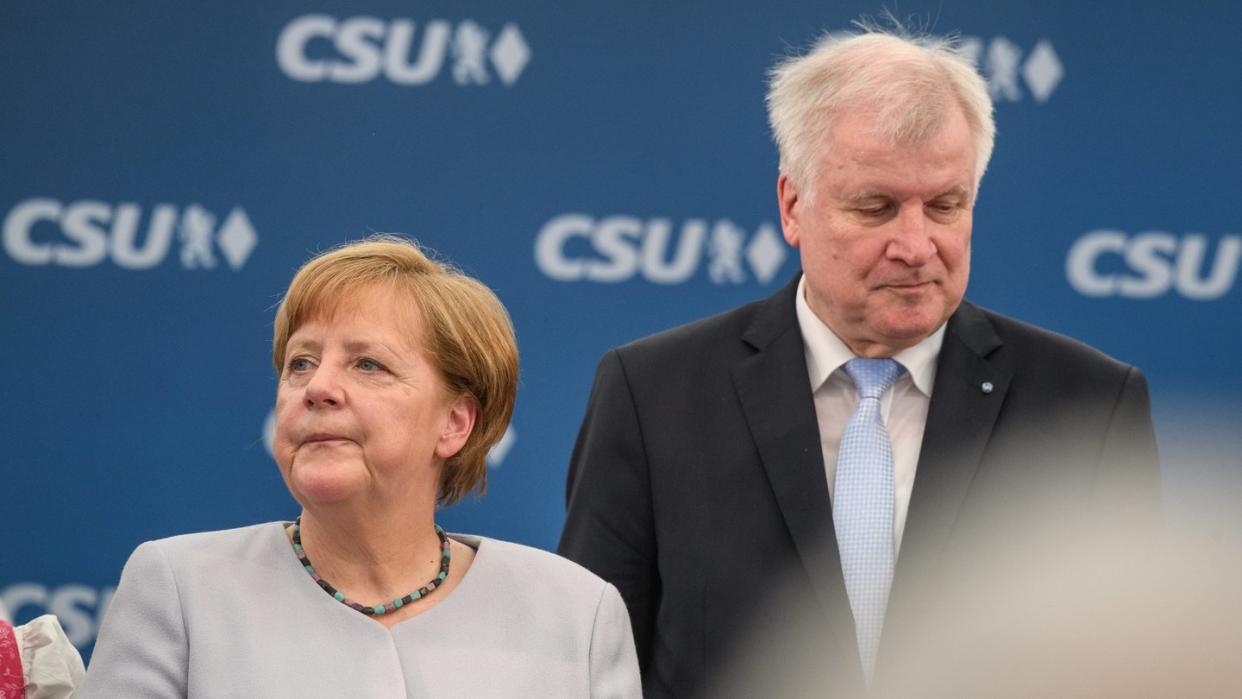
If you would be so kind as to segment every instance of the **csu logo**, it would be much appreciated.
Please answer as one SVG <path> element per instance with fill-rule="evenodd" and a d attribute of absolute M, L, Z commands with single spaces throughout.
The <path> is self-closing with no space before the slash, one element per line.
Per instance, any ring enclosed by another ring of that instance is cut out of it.
<path fill-rule="evenodd" d="M 179 245 L 178 259 L 186 269 L 210 269 L 219 266 L 217 250 L 230 269 L 237 270 L 244 266 L 258 239 L 244 209 L 235 206 L 222 220 L 199 204 L 191 204 L 182 209 L 170 204 L 158 204 L 146 215 L 137 203 L 110 204 L 100 201 L 84 200 L 66 204 L 47 198 L 32 198 L 17 204 L 5 218 L 2 235 L 3 247 L 9 257 L 20 264 L 36 266 L 91 267 L 109 259 L 119 267 L 138 270 L 154 267 L 166 260 L 175 239 Z M 146 217 L 145 234 L 140 235 L 141 223 Z"/>
<path fill-rule="evenodd" d="M 80 649 L 86 647 L 95 640 L 97 630 L 115 591 L 115 587 L 95 588 L 84 585 L 70 584 L 51 588 L 38 583 L 24 582 L 10 585 L 0 591 L 0 610 L 7 609 L 15 624 L 47 612 L 56 615 L 61 623 L 69 641 Z"/>
<path fill-rule="evenodd" d="M 1242 256 L 1242 236 L 1232 235 L 1220 237 L 1213 252 L 1207 235 L 1191 234 L 1179 237 L 1163 232 L 1146 232 L 1131 236 L 1117 230 L 1098 230 L 1087 233 L 1071 247 L 1066 262 L 1066 275 L 1072 287 L 1084 295 L 1097 297 L 1118 296 L 1133 298 L 1154 298 L 1173 290 L 1187 299 L 1202 301 L 1218 299 L 1230 291 L 1237 277 Z"/>
<path fill-rule="evenodd" d="M 452 80 L 459 85 L 479 85 L 491 82 L 489 64 L 504 85 L 513 85 L 530 59 L 530 51 L 517 24 L 507 23 L 496 33 L 469 19 L 455 23 L 445 20 L 431 20 L 419 27 L 410 19 L 385 20 L 364 16 L 341 20 L 325 15 L 306 15 L 292 20 L 282 31 L 277 40 L 276 57 L 281 70 L 292 79 L 305 82 L 366 83 L 383 76 L 397 85 L 423 85 L 439 76 L 447 57 L 452 59 Z M 416 42 L 415 35 L 420 28 L 421 36 Z"/>
<path fill-rule="evenodd" d="M 536 237 L 534 255 L 539 269 L 549 278 L 559 281 L 623 282 L 637 276 L 657 284 L 677 284 L 689 280 L 700 268 L 706 255 L 710 281 L 719 284 L 738 284 L 746 282 L 751 276 L 762 284 L 768 283 L 779 270 L 787 255 L 785 245 L 771 223 L 763 222 L 752 235 L 726 218 L 711 223 L 703 219 L 687 219 L 677 229 L 671 219 L 655 218 L 645 221 L 629 216 L 613 216 L 597 220 L 585 214 L 567 213 L 548 221 Z"/>
<path fill-rule="evenodd" d="M 1042 103 L 1047 101 L 1064 75 L 1064 69 L 1050 41 L 1046 39 L 1040 39 L 1029 52 L 1003 35 L 987 41 L 979 37 L 962 37 L 961 49 L 980 69 L 985 78 L 993 100 L 999 102 L 1017 102 L 1023 99 L 1023 83 L 1035 101 Z"/>

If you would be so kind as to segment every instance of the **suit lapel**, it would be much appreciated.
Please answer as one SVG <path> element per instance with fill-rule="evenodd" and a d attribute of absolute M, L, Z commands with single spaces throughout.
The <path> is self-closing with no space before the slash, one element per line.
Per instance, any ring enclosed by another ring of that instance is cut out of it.
<path fill-rule="evenodd" d="M 732 372 L 735 388 L 761 460 L 787 528 L 839 645 L 857 655 L 853 620 L 843 582 L 831 511 L 817 420 L 806 366 L 804 345 L 796 317 L 794 299 L 798 279 L 765 302 L 742 338 L 757 352 L 736 364 Z"/>
<path fill-rule="evenodd" d="M 849 666 L 859 667 L 853 619 L 844 585 L 830 505 L 818 426 L 806 367 L 804 347 L 794 307 L 797 279 L 764 303 L 742 338 L 756 353 L 734 365 L 732 372 L 735 387 L 761 460 L 788 529 L 839 647 L 853 656 Z M 1012 371 L 997 351 L 1003 344 L 981 310 L 965 301 L 949 321 L 938 363 L 933 397 L 931 401 L 889 607 L 889 619 L 899 622 L 910 615 L 950 537 L 984 452 L 1012 378 Z M 991 392 L 985 392 L 983 384 L 991 383 Z"/>
<path fill-rule="evenodd" d="M 972 304 L 964 302 L 950 319 L 941 351 L 900 552 L 890 602 L 890 619 L 904 619 L 907 605 L 917 604 L 917 595 L 923 590 L 952 532 L 1005 398 L 1013 372 L 997 351 L 1002 344 L 987 318 Z"/>

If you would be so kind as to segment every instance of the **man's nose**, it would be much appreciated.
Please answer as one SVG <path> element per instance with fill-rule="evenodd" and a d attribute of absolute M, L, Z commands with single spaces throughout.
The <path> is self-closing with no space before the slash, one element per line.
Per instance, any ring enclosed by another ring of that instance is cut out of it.
<path fill-rule="evenodd" d="M 894 229 L 886 250 L 887 256 L 891 259 L 898 260 L 910 266 L 923 266 L 936 254 L 936 248 L 931 236 L 931 226 L 921 203 L 903 205 L 894 221 Z"/>
<path fill-rule="evenodd" d="M 306 407 L 311 409 L 336 407 L 342 403 L 344 396 L 339 377 L 339 373 L 327 365 L 319 365 L 308 381 L 304 394 L 304 402 Z"/>

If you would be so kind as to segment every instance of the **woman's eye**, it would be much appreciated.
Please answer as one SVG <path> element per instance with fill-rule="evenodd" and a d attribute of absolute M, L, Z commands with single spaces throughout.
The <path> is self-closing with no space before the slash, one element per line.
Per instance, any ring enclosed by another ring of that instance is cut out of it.
<path fill-rule="evenodd" d="M 380 371 L 384 368 L 377 362 L 369 358 L 363 358 L 358 361 L 357 367 L 364 371 L 369 372 Z"/>
<path fill-rule="evenodd" d="M 293 359 L 289 363 L 288 368 L 292 371 L 298 372 L 308 370 L 311 366 L 310 361 L 304 357 L 298 357 Z"/>

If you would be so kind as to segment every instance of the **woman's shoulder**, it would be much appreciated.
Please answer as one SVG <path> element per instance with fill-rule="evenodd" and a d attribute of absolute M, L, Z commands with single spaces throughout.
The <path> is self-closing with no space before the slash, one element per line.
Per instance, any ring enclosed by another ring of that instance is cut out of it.
<path fill-rule="evenodd" d="M 502 576 L 514 583 L 526 582 L 533 586 L 560 591 L 576 590 L 597 598 L 610 585 L 590 571 L 576 563 L 551 552 L 518 543 L 487 537 L 453 534 L 452 537 L 476 549 L 475 567 L 491 576 Z"/>
<path fill-rule="evenodd" d="M 137 547 L 130 560 L 157 557 L 169 561 L 182 561 L 225 556 L 232 558 L 244 558 L 268 554 L 275 545 L 283 542 L 283 522 L 267 522 L 238 528 L 182 534 L 145 542 Z"/>

